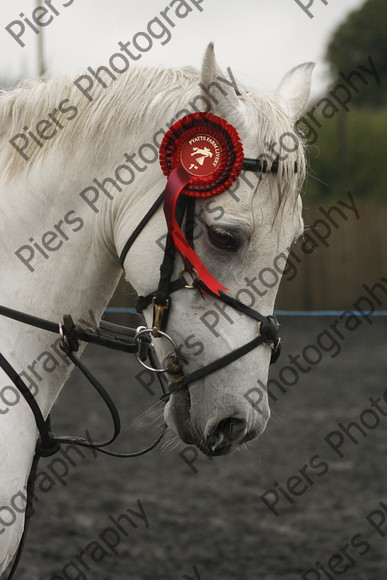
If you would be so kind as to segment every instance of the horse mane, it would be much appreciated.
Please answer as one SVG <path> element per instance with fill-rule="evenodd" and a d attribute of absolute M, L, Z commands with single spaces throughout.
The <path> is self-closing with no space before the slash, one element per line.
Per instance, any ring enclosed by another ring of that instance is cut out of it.
<path fill-rule="evenodd" d="M 13 90 L 0 92 L 0 118 L 1 134 L 7 141 L 27 127 L 34 132 L 37 123 L 47 117 L 65 99 L 79 111 L 74 121 L 67 121 L 65 114 L 57 112 L 55 116 L 64 127 L 50 140 L 45 141 L 43 148 L 31 140 L 30 159 L 27 163 L 11 144 L 6 144 L 5 169 L 12 175 L 21 171 L 49 153 L 52 148 L 60 144 L 63 150 L 69 149 L 73 155 L 74 147 L 88 140 L 91 146 L 100 146 L 101 136 L 105 142 L 112 136 L 116 140 L 120 138 L 120 132 L 127 139 L 129 130 L 139 128 L 144 129 L 144 115 L 149 119 L 159 118 L 161 107 L 173 103 L 180 91 L 184 92 L 197 78 L 198 72 L 191 67 L 176 69 L 133 67 L 128 73 L 120 75 L 115 81 L 102 72 L 101 76 L 107 87 L 95 81 L 92 92 L 93 102 L 89 101 L 73 83 L 81 75 L 65 76 L 47 80 L 42 79 L 23 81 Z"/>
<path fill-rule="evenodd" d="M 9 179 L 28 169 L 45 156 L 54 148 L 58 147 L 71 158 L 81 145 L 87 143 L 90 153 L 95 159 L 101 154 L 104 144 L 127 139 L 129 135 L 140 140 L 140 144 L 148 140 L 144 130 L 144 119 L 148 119 L 149 125 L 155 123 L 154 130 L 161 129 L 167 130 L 168 126 L 158 126 L 161 110 L 170 111 L 173 123 L 173 116 L 183 109 L 190 113 L 196 111 L 188 106 L 191 99 L 200 94 L 199 86 L 200 74 L 196 68 L 188 66 L 180 68 L 146 67 L 134 67 L 114 80 L 102 72 L 102 77 L 107 87 L 95 81 L 92 92 L 93 102 L 89 101 L 73 83 L 79 76 L 65 76 L 47 80 L 22 81 L 14 90 L 0 92 L 0 117 L 1 135 L 8 142 L 3 145 L 3 167 Z M 275 97 L 244 92 L 238 97 L 254 114 L 259 113 L 259 132 L 258 139 L 259 151 L 270 154 L 267 144 L 279 142 L 283 134 L 295 130 Z M 51 140 L 45 141 L 42 148 L 31 139 L 29 146 L 30 159 L 26 161 L 8 141 L 26 127 L 35 132 L 36 123 L 46 118 L 65 99 L 69 100 L 68 106 L 75 106 L 78 112 L 74 120 L 68 121 L 64 113 L 57 112 L 54 117 L 64 125 Z M 288 153 L 286 159 L 280 163 L 278 174 L 278 185 L 281 199 L 289 189 L 294 190 L 294 178 L 298 186 L 303 182 L 305 175 L 304 145 L 300 137 L 300 147 L 294 152 Z M 298 172 L 294 174 L 295 161 L 298 165 Z"/>

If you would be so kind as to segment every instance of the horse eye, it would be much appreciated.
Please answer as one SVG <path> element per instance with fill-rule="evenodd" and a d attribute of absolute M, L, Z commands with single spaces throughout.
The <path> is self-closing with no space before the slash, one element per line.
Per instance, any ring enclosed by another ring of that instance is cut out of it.
<path fill-rule="evenodd" d="M 213 227 L 207 226 L 208 234 L 210 240 L 213 245 L 221 249 L 232 251 L 237 251 L 239 248 L 239 242 L 237 238 L 229 231 L 219 226 Z"/>

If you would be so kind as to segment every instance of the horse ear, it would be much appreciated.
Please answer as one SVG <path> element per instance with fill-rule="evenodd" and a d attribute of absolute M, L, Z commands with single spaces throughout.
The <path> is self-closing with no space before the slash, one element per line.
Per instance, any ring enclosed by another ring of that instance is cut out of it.
<path fill-rule="evenodd" d="M 201 86 L 203 100 L 208 102 L 207 111 L 215 113 L 223 117 L 225 117 L 238 106 L 238 102 L 236 90 L 235 79 L 225 82 L 219 82 L 219 77 L 225 80 L 227 78 L 222 72 L 215 58 L 214 44 L 212 41 L 207 48 L 204 57 L 201 72 L 201 79 L 200 88 Z"/>
<path fill-rule="evenodd" d="M 299 119 L 306 107 L 310 94 L 312 73 L 315 65 L 313 62 L 306 62 L 294 68 L 287 73 L 281 82 L 277 90 L 277 95 L 284 101 L 287 106 L 290 118 L 295 121 Z"/>

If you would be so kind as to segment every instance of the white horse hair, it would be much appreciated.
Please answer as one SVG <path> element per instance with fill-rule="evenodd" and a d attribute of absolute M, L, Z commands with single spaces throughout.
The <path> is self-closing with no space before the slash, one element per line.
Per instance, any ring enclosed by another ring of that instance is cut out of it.
<path fill-rule="evenodd" d="M 286 74 L 275 97 L 257 96 L 220 81 L 221 72 L 209 45 L 201 72 L 189 67 L 177 70 L 134 68 L 114 81 L 104 76 L 107 88 L 95 82 L 91 101 L 77 88 L 72 77 L 24 85 L 0 96 L 1 162 L 0 214 L 1 250 L 0 304 L 58 322 L 68 312 L 77 321 L 89 318 L 90 309 L 99 321 L 115 289 L 121 274 L 118 256 L 132 231 L 163 189 L 166 181 L 157 162 L 137 159 L 130 166 L 136 177 L 129 186 L 105 182 L 132 155 L 178 118 L 194 111 L 194 107 L 208 109 L 233 124 L 241 137 L 246 158 L 268 153 L 269 144 L 278 144 L 285 134 L 294 134 L 294 124 L 306 106 L 310 91 L 312 63 L 303 64 Z M 280 256 L 284 257 L 303 230 L 299 192 L 306 172 L 303 145 L 283 156 L 277 174 L 242 174 L 233 189 L 210 201 L 198 201 L 195 249 L 211 273 L 235 295 L 242 290 L 238 297 L 265 315 L 272 314 L 278 283 L 258 288 L 258 276 Z M 212 437 L 212 450 L 226 453 L 263 432 L 269 417 L 267 394 L 259 385 L 266 384 L 271 348 L 264 344 L 241 359 L 172 396 L 163 413 L 169 428 L 185 442 L 198 445 L 205 452 Z M 15 496 L 23 497 L 37 438 L 35 420 L 28 405 L 17 394 L 6 375 L 0 371 L 0 573 L 6 569 L 16 551 L 24 525 L 24 515 L 12 507 Z M 213 298 L 202 299 L 195 290 L 181 290 L 175 294 L 167 330 L 189 359 L 188 372 L 206 364 L 252 339 L 257 334 L 257 323 L 226 307 L 223 313 Z M 44 415 L 48 414 L 72 368 L 61 356 L 53 335 L 1 317 L 0 350 L 31 388 Z M 157 241 L 167 232 L 161 208 L 136 240 L 125 261 L 125 275 L 140 295 L 156 289 L 163 252 Z M 8 142 L 20 133 L 28 139 L 24 157 Z M 230 235 L 237 247 L 221 249 L 214 242 L 214 236 Z M 261 399 L 259 408 L 252 406 L 245 394 L 252 389 Z M 35 139 L 39 122 L 51 119 L 52 125 L 40 123 L 40 133 L 55 134 L 51 139 Z M 238 422 L 237 428 L 222 432 L 222 427 L 230 418 Z M 161 358 L 165 357 L 164 342 L 154 341 Z M 212 93 L 212 99 L 200 91 L 199 82 Z M 179 258 L 175 266 L 174 278 L 182 266 Z M 146 312 L 147 323 L 151 324 L 151 307 Z M 94 206 L 86 201 L 97 193 Z"/>

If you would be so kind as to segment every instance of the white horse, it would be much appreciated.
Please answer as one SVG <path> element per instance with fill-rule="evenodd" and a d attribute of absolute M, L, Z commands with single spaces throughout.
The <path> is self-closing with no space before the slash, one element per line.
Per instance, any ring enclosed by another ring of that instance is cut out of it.
<path fill-rule="evenodd" d="M 294 135 L 294 124 L 306 106 L 310 91 L 312 63 L 301 64 L 285 76 L 275 97 L 258 96 L 238 88 L 230 70 L 226 76 L 217 68 L 212 44 L 208 47 L 201 73 L 190 67 L 179 69 L 131 69 L 123 75 L 100 69 L 99 80 L 90 76 L 59 79 L 22 86 L 0 97 L 1 146 L 1 184 L 0 191 L 1 255 L 0 304 L 57 322 L 68 312 L 77 321 L 90 318 L 90 310 L 99 321 L 117 285 L 121 272 L 118 257 L 127 239 L 167 183 L 157 159 L 158 146 L 169 125 L 191 112 L 209 110 L 232 124 L 239 133 L 246 157 L 257 157 L 286 142 L 285 135 Z M 237 297 L 265 315 L 272 314 L 280 276 L 272 276 L 282 268 L 290 247 L 303 231 L 299 193 L 305 174 L 304 154 L 302 145 L 281 155 L 278 173 L 242 173 L 233 189 L 211 200 L 198 201 L 195 249 L 209 271 Z M 198 445 L 205 452 L 215 430 L 218 441 L 210 447 L 213 453 L 225 453 L 262 433 L 269 417 L 267 394 L 259 385 L 266 384 L 271 348 L 264 344 L 242 358 L 172 396 L 163 413 L 168 427 L 185 442 Z M 23 511 L 15 506 L 21 505 L 38 435 L 33 413 L 5 374 L 0 370 L 0 573 L 6 569 L 16 551 L 24 525 Z M 168 332 L 188 358 L 187 371 L 199 368 L 252 339 L 257 333 L 257 323 L 208 296 L 203 299 L 196 290 L 181 290 L 175 294 L 168 322 Z M 36 397 L 43 414 L 47 416 L 72 368 L 61 352 L 53 335 L 1 317 L 0 350 L 17 370 Z M 161 241 L 167 228 L 161 208 L 141 233 L 125 259 L 125 275 L 140 295 L 156 289 L 163 252 Z M 162 339 L 154 341 L 161 359 L 167 355 Z M 261 402 L 258 408 L 246 395 L 252 389 Z M 179 258 L 175 265 L 175 278 L 183 265 Z M 151 325 L 151 306 L 144 314 Z"/>

